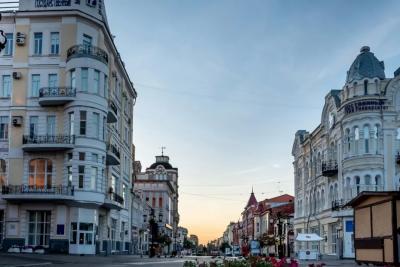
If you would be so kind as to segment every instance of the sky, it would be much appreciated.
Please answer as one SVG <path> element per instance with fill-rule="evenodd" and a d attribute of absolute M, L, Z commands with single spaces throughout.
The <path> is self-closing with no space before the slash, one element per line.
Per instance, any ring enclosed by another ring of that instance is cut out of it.
<path fill-rule="evenodd" d="M 230 221 L 238 221 L 253 187 L 257 200 L 261 200 L 284 193 L 294 194 L 293 172 L 291 151 L 295 133 L 299 128 L 311 131 L 320 123 L 324 98 L 330 89 L 342 89 L 348 69 L 362 46 L 368 45 L 378 58 L 385 61 L 386 77 L 393 77 L 393 73 L 400 65 L 400 15 L 400 1 L 337 0 L 333 1 L 289 0 L 206 0 L 202 1 L 186 0 L 107 0 L 106 5 L 108 21 L 119 51 L 138 93 L 133 122 L 133 141 L 136 147 L 136 157 L 145 168 L 152 164 L 164 145 L 173 167 L 179 167 L 179 201 L 180 225 L 188 228 L 190 234 L 197 234 L 202 244 L 221 235 Z"/>

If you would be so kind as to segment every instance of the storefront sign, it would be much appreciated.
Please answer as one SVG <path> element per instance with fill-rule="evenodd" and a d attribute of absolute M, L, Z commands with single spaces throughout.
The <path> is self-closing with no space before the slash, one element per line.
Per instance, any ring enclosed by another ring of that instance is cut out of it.
<path fill-rule="evenodd" d="M 35 7 L 39 8 L 48 7 L 56 7 L 71 6 L 71 0 L 35 0 Z"/>

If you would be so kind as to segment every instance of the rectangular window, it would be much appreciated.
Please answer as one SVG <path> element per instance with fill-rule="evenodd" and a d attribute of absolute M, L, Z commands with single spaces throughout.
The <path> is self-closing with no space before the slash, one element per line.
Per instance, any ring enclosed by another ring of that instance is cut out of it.
<path fill-rule="evenodd" d="M 7 140 L 8 138 L 9 121 L 9 117 L 7 116 L 0 116 L 0 140 Z"/>
<path fill-rule="evenodd" d="M 75 69 L 74 69 L 70 71 L 70 85 L 72 88 L 76 88 L 76 73 Z"/>
<path fill-rule="evenodd" d="M 107 98 L 108 98 L 108 76 L 106 75 L 104 75 L 104 81 L 103 92 L 103 96 Z"/>
<path fill-rule="evenodd" d="M 92 167 L 91 172 L 90 188 L 91 190 L 95 190 L 96 188 L 96 181 L 98 174 L 98 168 L 96 167 Z"/>
<path fill-rule="evenodd" d="M 162 208 L 163 206 L 163 201 L 162 197 L 159 197 L 159 208 Z"/>
<path fill-rule="evenodd" d="M 2 78 L 2 87 L 0 93 L 0 97 L 10 97 L 11 93 L 11 76 L 9 75 L 3 75 Z"/>
<path fill-rule="evenodd" d="M 50 53 L 53 55 L 58 55 L 59 53 L 59 42 L 60 44 L 59 36 L 59 32 L 51 32 L 50 37 Z"/>
<path fill-rule="evenodd" d="M 41 245 L 42 246 L 49 246 L 50 233 L 51 217 L 51 211 L 28 211 L 28 245 L 37 246 Z"/>
<path fill-rule="evenodd" d="M 96 113 L 93 113 L 93 125 L 94 137 L 99 139 L 100 137 L 100 131 L 99 127 L 100 121 L 100 114 Z"/>
<path fill-rule="evenodd" d="M 7 56 L 11 56 L 13 53 L 13 33 L 6 33 L 5 35 L 7 39 L 7 42 L 4 49 L 4 55 Z"/>
<path fill-rule="evenodd" d="M 40 55 L 42 54 L 42 50 L 43 34 L 40 32 L 36 32 L 38 33 L 34 33 L 34 55 Z"/>
<path fill-rule="evenodd" d="M 79 160 L 81 161 L 85 161 L 85 152 L 79 152 Z"/>
<path fill-rule="evenodd" d="M 84 34 L 83 37 L 83 44 L 84 48 L 88 50 L 91 49 L 92 43 L 92 37 L 88 35 Z"/>
<path fill-rule="evenodd" d="M 86 111 L 80 111 L 80 135 L 86 135 Z"/>
<path fill-rule="evenodd" d="M 68 115 L 68 117 L 69 123 L 68 121 L 69 127 L 69 133 L 71 136 L 74 135 L 74 112 L 70 112 Z"/>
<path fill-rule="evenodd" d="M 47 116 L 47 135 L 50 136 L 55 136 L 56 121 L 56 117 L 52 115 L 51 116 Z"/>
<path fill-rule="evenodd" d="M 2 242 L 4 237 L 4 220 L 5 222 L 4 217 L 4 210 L 0 210 L 0 242 Z"/>
<path fill-rule="evenodd" d="M 37 97 L 39 96 L 40 80 L 40 74 L 32 74 L 31 79 L 31 97 Z"/>
<path fill-rule="evenodd" d="M 103 118 L 103 126 L 102 128 L 103 140 L 106 140 L 106 136 L 107 126 L 106 128 L 107 124 L 107 120 L 105 116 Z"/>
<path fill-rule="evenodd" d="M 68 186 L 72 186 L 72 166 L 67 166 L 67 176 Z"/>
<path fill-rule="evenodd" d="M 88 68 L 82 68 L 81 71 L 81 91 L 87 92 L 88 90 Z"/>
<path fill-rule="evenodd" d="M 94 70 L 94 82 L 93 86 L 94 90 L 94 93 L 99 94 L 100 86 L 100 72 L 98 70 Z"/>
<path fill-rule="evenodd" d="M 38 116 L 30 116 L 29 123 L 29 133 L 30 137 L 33 137 L 38 134 Z"/>
<path fill-rule="evenodd" d="M 79 165 L 78 168 L 78 186 L 79 188 L 83 188 L 84 186 L 84 178 L 85 170 L 85 166 L 81 165 Z"/>
<path fill-rule="evenodd" d="M 98 161 L 98 154 L 96 154 L 92 153 L 92 162 L 96 163 L 97 165 Z"/>
<path fill-rule="evenodd" d="M 53 88 L 58 86 L 58 79 L 57 74 L 49 74 L 48 77 L 48 86 L 52 88 Z"/>
<path fill-rule="evenodd" d="M 67 158 L 68 162 L 71 162 L 73 158 L 73 153 L 67 153 Z"/>

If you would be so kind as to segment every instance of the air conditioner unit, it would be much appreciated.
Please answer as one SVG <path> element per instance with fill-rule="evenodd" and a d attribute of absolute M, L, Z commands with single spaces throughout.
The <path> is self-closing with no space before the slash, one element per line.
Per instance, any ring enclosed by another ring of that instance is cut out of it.
<path fill-rule="evenodd" d="M 18 32 L 17 31 L 16 38 L 16 44 L 21 46 L 25 44 L 26 36 L 24 33 Z"/>
<path fill-rule="evenodd" d="M 20 79 L 22 76 L 21 72 L 13 72 L 13 78 L 16 79 Z"/>
<path fill-rule="evenodd" d="M 12 125 L 18 127 L 16 126 L 21 126 L 22 124 L 22 118 L 23 120 L 22 116 L 12 116 Z"/>

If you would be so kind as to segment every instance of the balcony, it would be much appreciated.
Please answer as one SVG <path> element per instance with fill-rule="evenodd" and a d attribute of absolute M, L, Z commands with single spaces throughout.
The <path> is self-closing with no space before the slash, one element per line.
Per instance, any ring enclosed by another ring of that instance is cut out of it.
<path fill-rule="evenodd" d="M 323 176 L 330 177 L 334 176 L 338 174 L 338 166 L 337 161 L 327 161 L 322 163 L 322 172 Z"/>
<path fill-rule="evenodd" d="M 22 149 L 27 152 L 54 151 L 59 151 L 71 149 L 74 147 L 75 139 L 74 135 L 23 135 Z"/>
<path fill-rule="evenodd" d="M 39 94 L 39 101 L 38 101 L 41 106 L 52 106 L 63 105 L 74 100 L 76 95 L 76 91 L 75 88 L 67 87 L 45 87 L 40 89 Z"/>
<path fill-rule="evenodd" d="M 107 52 L 100 48 L 95 46 L 89 45 L 75 45 L 73 46 L 67 50 L 67 62 L 71 59 L 73 58 L 88 57 L 95 59 L 107 65 L 108 63 L 108 56 Z"/>
<path fill-rule="evenodd" d="M 106 208 L 111 209 L 115 209 L 120 210 L 123 208 L 124 204 L 124 198 L 118 194 L 114 192 L 109 192 L 107 198 L 106 196 L 105 201 L 103 205 Z"/>
<path fill-rule="evenodd" d="M 112 144 L 108 144 L 107 146 L 107 150 L 106 163 L 108 165 L 119 165 L 120 163 L 120 153 L 118 149 L 113 145 Z"/>
<path fill-rule="evenodd" d="M 24 202 L 40 201 L 57 200 L 65 201 L 66 200 L 73 200 L 74 192 L 74 186 L 66 186 L 62 185 L 50 186 L 24 185 L 9 185 L 7 186 L 2 186 L 1 190 L 2 198 L 9 201 Z"/>
<path fill-rule="evenodd" d="M 117 107 L 114 102 L 115 101 L 110 100 L 109 103 L 109 107 L 107 117 L 107 123 L 113 123 L 117 122 L 118 111 Z"/>

